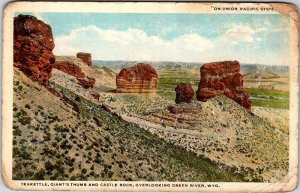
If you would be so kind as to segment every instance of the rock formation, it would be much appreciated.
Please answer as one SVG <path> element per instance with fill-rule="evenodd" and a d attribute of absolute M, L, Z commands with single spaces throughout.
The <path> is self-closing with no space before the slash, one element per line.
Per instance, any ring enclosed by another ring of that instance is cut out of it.
<path fill-rule="evenodd" d="M 93 87 L 96 81 L 95 78 L 90 77 L 85 75 L 85 74 L 82 70 L 82 65 L 81 67 L 78 63 L 66 60 L 62 60 L 58 59 L 60 60 L 56 60 L 55 64 L 53 64 L 53 68 L 55 68 L 70 75 L 74 77 L 78 80 L 78 84 L 82 86 L 82 87 L 86 89 L 90 88 L 94 88 Z"/>
<path fill-rule="evenodd" d="M 155 92 L 157 88 L 157 74 L 155 69 L 151 66 L 148 64 L 140 63 L 136 65 L 131 67 L 125 68 L 124 67 L 116 77 L 117 92 L 130 93 L 148 93 Z"/>
<path fill-rule="evenodd" d="M 14 62 L 14 66 L 18 68 L 33 80 L 38 82 L 44 85 L 48 85 L 48 81 L 51 76 L 52 63 L 54 65 L 55 59 L 52 51 L 54 48 L 54 44 L 52 32 L 51 27 L 33 16 L 25 15 L 19 15 L 14 18 L 14 56 L 13 60 Z"/>
<path fill-rule="evenodd" d="M 91 55 L 90 53 L 78 52 L 77 54 L 77 58 L 79 58 L 83 60 L 88 66 L 92 66 L 92 62 Z"/>
<path fill-rule="evenodd" d="M 191 102 L 194 95 L 195 94 L 191 84 L 189 83 L 180 83 L 180 85 L 179 83 L 175 89 L 176 94 L 176 98 L 175 102 L 177 103 L 186 102 L 184 103 L 189 103 Z"/>
<path fill-rule="evenodd" d="M 224 95 L 240 104 L 242 106 L 250 110 L 251 106 L 251 101 L 250 101 L 248 93 L 244 90 L 243 85 L 243 78 L 240 72 L 240 65 L 238 61 L 224 61 L 220 62 L 216 62 L 204 64 L 200 69 L 201 78 L 196 95 L 198 100 L 205 101 L 209 99 L 218 95 Z"/>
<path fill-rule="evenodd" d="M 86 89 L 91 88 L 93 88 L 93 86 L 95 83 L 95 79 L 91 77 L 86 77 L 84 78 L 77 78 L 77 81 L 78 79 L 80 85 L 84 88 Z"/>
<path fill-rule="evenodd" d="M 97 92 L 93 91 L 91 91 L 90 94 L 92 97 L 98 101 L 99 101 L 100 97 L 100 96 Z"/>
<path fill-rule="evenodd" d="M 52 66 L 55 68 L 68 74 L 77 78 L 84 78 L 85 76 L 85 75 L 82 71 L 80 67 L 80 66 L 77 65 L 66 61 L 62 61 L 64 62 L 57 62 Z"/>

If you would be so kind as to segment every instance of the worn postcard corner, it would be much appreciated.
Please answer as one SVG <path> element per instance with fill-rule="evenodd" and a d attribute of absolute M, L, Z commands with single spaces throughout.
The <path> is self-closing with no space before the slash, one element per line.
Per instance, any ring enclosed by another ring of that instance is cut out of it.
<path fill-rule="evenodd" d="M 2 174 L 5 185 L 12 190 L 52 190 L 193 192 L 290 192 L 297 188 L 298 177 L 299 70 L 299 14 L 295 5 L 286 3 L 229 3 L 119 2 L 14 2 L 6 5 L 3 22 L 2 142 Z"/>

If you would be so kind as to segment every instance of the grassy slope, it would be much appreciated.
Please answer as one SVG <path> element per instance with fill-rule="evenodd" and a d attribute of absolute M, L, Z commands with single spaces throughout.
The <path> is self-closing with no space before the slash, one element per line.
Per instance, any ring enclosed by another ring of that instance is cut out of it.
<path fill-rule="evenodd" d="M 46 179 L 57 180 L 137 180 L 184 181 L 243 181 L 242 176 L 234 173 L 232 169 L 223 167 L 189 152 L 182 148 L 169 143 L 134 124 L 126 122 L 111 114 L 99 106 L 82 98 L 79 103 L 80 114 L 72 112 L 67 104 L 51 94 L 44 88 L 38 86 L 22 74 L 15 74 L 14 81 L 14 111 L 13 174 L 13 179 L 35 179 L 42 180 Z M 63 88 L 61 89 L 70 99 L 74 99 L 76 95 Z M 99 123 L 97 127 L 93 119 L 97 118 Z"/>
<path fill-rule="evenodd" d="M 289 92 L 285 91 L 275 90 L 264 89 L 250 88 L 246 88 L 246 90 L 250 95 L 251 96 L 256 98 L 251 99 L 253 106 L 269 107 L 274 108 L 289 109 Z"/>

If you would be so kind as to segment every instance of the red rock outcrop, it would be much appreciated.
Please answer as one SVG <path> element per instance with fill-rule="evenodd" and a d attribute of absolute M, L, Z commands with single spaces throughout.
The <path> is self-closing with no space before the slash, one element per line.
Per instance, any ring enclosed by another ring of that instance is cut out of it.
<path fill-rule="evenodd" d="M 91 77 L 86 77 L 84 78 L 77 78 L 77 81 L 78 79 L 80 85 L 84 88 L 86 89 L 91 88 L 93 88 L 93 86 L 95 83 L 95 79 Z"/>
<path fill-rule="evenodd" d="M 77 58 L 79 58 L 83 60 L 88 66 L 92 66 L 92 62 L 91 55 L 90 53 L 78 52 L 77 54 Z"/>
<path fill-rule="evenodd" d="M 100 96 L 97 92 L 93 91 L 91 91 L 90 94 L 93 98 L 99 101 L 100 97 Z"/>
<path fill-rule="evenodd" d="M 125 68 L 124 67 L 116 77 L 117 92 L 130 93 L 147 93 L 156 92 L 157 86 L 157 74 L 155 69 L 151 66 L 148 64 L 140 63 L 136 65 L 131 67 Z"/>
<path fill-rule="evenodd" d="M 52 32 L 51 27 L 47 24 L 33 16 L 25 15 L 19 15 L 14 18 L 14 54 L 13 56 L 14 66 L 18 68 L 33 80 L 38 82 L 44 85 L 48 85 L 48 81 L 51 76 L 51 70 L 55 60 L 52 50 L 54 49 L 54 44 Z"/>
<path fill-rule="evenodd" d="M 55 63 L 53 66 L 53 68 L 55 68 L 68 74 L 77 78 L 84 78 L 85 76 L 85 74 L 84 74 L 79 66 L 68 62 L 66 61 L 62 61 L 64 62 Z"/>
<path fill-rule="evenodd" d="M 190 103 L 192 101 L 194 94 L 195 94 L 191 84 L 189 83 L 180 83 L 180 85 L 179 83 L 175 89 L 176 95 L 176 97 L 175 102 L 178 103 L 184 102 L 185 103 Z"/>
<path fill-rule="evenodd" d="M 215 62 L 204 64 L 200 69 L 200 81 L 196 95 L 198 100 L 203 101 L 207 100 L 218 95 L 224 95 L 240 104 L 242 106 L 250 110 L 251 108 L 251 102 L 248 93 L 244 90 L 243 85 L 243 78 L 240 72 L 240 65 L 238 61 L 223 61 L 221 62 Z"/>
<path fill-rule="evenodd" d="M 81 66 L 75 63 L 69 61 L 65 61 L 57 60 L 53 67 L 74 77 L 78 80 L 78 84 L 82 86 L 84 89 L 93 88 L 94 85 L 96 81 L 94 78 L 86 76 L 84 72 L 82 71 Z"/>

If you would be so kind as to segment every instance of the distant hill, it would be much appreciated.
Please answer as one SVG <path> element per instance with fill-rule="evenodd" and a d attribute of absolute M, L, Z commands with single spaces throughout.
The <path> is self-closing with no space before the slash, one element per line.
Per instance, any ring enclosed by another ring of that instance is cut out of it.
<path fill-rule="evenodd" d="M 147 63 L 155 67 L 175 67 L 179 68 L 186 67 L 200 67 L 204 64 L 203 62 L 195 63 L 182 62 L 162 61 L 125 61 L 119 60 L 113 61 L 97 60 L 93 60 L 93 65 L 101 67 L 106 66 L 104 67 L 113 68 L 122 68 L 130 66 L 140 62 Z M 253 64 L 241 64 L 241 71 L 243 74 L 252 73 L 257 73 L 261 71 L 266 71 L 276 73 L 288 73 L 289 71 L 289 67 L 287 66 L 273 65 Z"/>
<path fill-rule="evenodd" d="M 180 68 L 183 67 L 200 67 L 204 64 L 202 63 L 192 63 L 180 62 L 162 61 L 118 61 L 120 60 L 113 61 L 95 60 L 93 60 L 93 65 L 98 66 L 105 66 L 111 68 L 122 68 L 126 67 L 131 66 L 137 63 L 147 63 L 155 67 L 176 67 Z"/>
<path fill-rule="evenodd" d="M 268 79 L 279 78 L 281 77 L 277 74 L 272 72 L 266 71 L 262 71 L 258 72 L 248 73 L 244 74 L 244 78 L 249 79 Z"/>
<path fill-rule="evenodd" d="M 242 64 L 241 67 L 241 71 L 243 74 L 252 73 L 268 72 L 277 73 L 288 73 L 289 71 L 289 66 L 271 65 L 253 64 Z"/>

